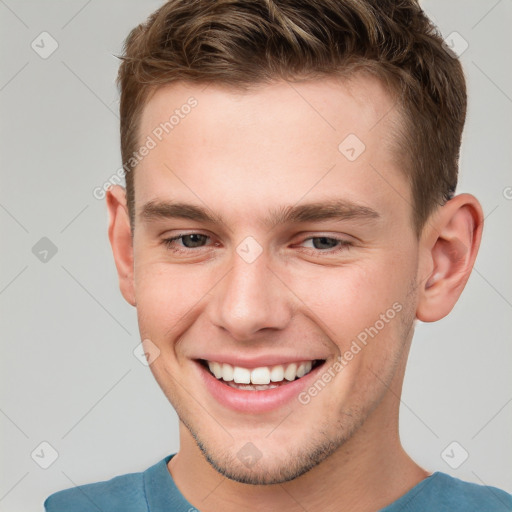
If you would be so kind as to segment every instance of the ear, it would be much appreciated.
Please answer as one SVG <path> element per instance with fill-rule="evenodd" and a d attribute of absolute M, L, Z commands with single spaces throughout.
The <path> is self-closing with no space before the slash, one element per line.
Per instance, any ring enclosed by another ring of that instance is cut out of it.
<path fill-rule="evenodd" d="M 452 310 L 468 280 L 475 261 L 481 240 L 483 224 L 483 214 L 481 206 L 477 199 L 469 194 L 461 194 L 450 200 L 431 217 L 423 229 L 420 245 L 420 267 L 423 279 L 419 284 L 419 297 L 416 315 L 418 319 L 424 322 L 431 322 L 439 320 L 447 315 Z"/>
<path fill-rule="evenodd" d="M 127 302 L 133 306 L 136 306 L 134 284 L 133 247 L 131 230 L 126 199 L 125 189 L 118 184 L 109 188 L 106 193 L 106 199 L 109 216 L 109 226 L 108 233 L 118 274 L 120 289 L 123 296 Z"/>

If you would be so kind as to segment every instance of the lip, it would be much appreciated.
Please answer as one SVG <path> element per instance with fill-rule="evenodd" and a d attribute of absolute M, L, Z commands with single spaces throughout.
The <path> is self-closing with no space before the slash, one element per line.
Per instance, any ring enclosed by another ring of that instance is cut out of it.
<path fill-rule="evenodd" d="M 283 406 L 297 397 L 302 390 L 310 386 L 312 381 L 316 380 L 318 373 L 325 366 L 326 360 L 306 375 L 301 378 L 275 388 L 261 391 L 252 391 L 233 388 L 223 383 L 210 373 L 198 360 L 193 360 L 199 372 L 201 378 L 211 395 L 222 405 L 238 412 L 253 414 L 268 412 Z"/>

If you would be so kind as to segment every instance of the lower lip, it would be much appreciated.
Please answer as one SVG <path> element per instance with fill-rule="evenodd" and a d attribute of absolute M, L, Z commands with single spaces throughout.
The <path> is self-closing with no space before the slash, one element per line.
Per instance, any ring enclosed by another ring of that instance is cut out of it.
<path fill-rule="evenodd" d="M 219 403 L 231 409 L 245 413 L 260 413 L 270 411 L 278 408 L 297 398 L 300 393 L 303 389 L 308 387 L 315 378 L 320 369 L 325 365 L 325 361 L 303 377 L 282 385 L 276 388 L 265 390 L 245 390 L 233 388 L 219 380 L 214 376 L 200 363 L 196 361 L 201 377 L 209 391 Z"/>

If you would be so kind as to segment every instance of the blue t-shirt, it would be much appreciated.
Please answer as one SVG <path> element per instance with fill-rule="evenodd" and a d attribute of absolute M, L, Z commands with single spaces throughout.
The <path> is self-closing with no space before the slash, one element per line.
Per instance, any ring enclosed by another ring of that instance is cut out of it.
<path fill-rule="evenodd" d="M 174 454 L 166 457 L 143 472 L 121 475 L 106 481 L 83 485 L 57 492 L 48 497 L 44 502 L 45 512 L 188 512 L 197 510 L 185 499 L 176 486 L 166 465 Z M 440 472 L 435 472 L 417 485 L 396 501 L 379 512 L 512 512 L 512 495 L 494 487 L 469 483 Z"/>

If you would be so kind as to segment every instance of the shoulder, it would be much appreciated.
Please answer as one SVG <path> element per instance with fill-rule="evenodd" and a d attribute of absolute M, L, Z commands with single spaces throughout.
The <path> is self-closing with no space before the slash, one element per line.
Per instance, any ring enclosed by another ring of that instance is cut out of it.
<path fill-rule="evenodd" d="M 111 480 L 77 486 L 54 493 L 45 500 L 44 507 L 45 512 L 89 512 L 101 510 L 112 512 L 147 512 L 147 507 L 144 489 L 143 472 L 115 476 Z"/>
<path fill-rule="evenodd" d="M 433 507 L 437 512 L 473 511 L 500 512 L 512 510 L 512 495 L 495 487 L 467 482 L 440 472 L 436 472 L 413 489 L 402 498 L 407 498 L 400 510 L 406 511 L 423 510 L 427 507 Z"/>

